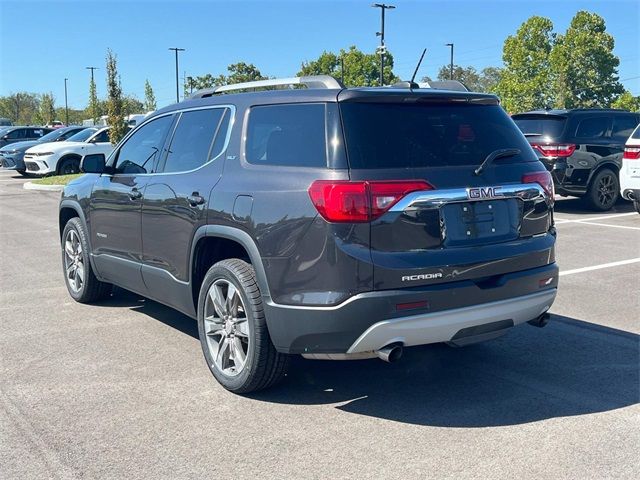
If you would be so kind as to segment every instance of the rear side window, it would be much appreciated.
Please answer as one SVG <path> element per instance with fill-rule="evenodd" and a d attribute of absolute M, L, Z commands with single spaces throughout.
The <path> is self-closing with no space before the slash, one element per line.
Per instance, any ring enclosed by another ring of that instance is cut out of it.
<path fill-rule="evenodd" d="M 577 127 L 575 136 L 578 138 L 601 138 L 606 135 L 609 123 L 608 118 L 603 116 L 598 117 L 586 118 L 580 121 Z"/>
<path fill-rule="evenodd" d="M 11 131 L 7 136 L 7 138 L 12 140 L 25 138 L 26 130 L 27 129 L 18 129 Z"/>
<path fill-rule="evenodd" d="M 169 148 L 163 172 L 180 172 L 193 170 L 203 165 L 221 153 L 225 142 L 230 115 L 229 108 L 216 108 L 211 109 L 188 111 L 182 113 L 179 120 Z"/>
<path fill-rule="evenodd" d="M 479 165 L 489 154 L 498 149 L 515 148 L 521 150 L 522 154 L 512 158 L 497 160 L 498 163 L 520 161 L 524 158 L 535 160 L 529 144 L 502 108 L 496 105 L 477 105 L 417 103 L 411 104 L 387 103 L 341 103 L 341 109 L 350 168 L 359 169 L 409 168 L 473 165 Z"/>
<path fill-rule="evenodd" d="M 290 166 L 309 167 L 326 167 L 325 104 L 291 104 L 289 105 L 274 105 L 254 107 L 250 111 L 245 152 L 246 160 L 253 164 Z"/>
<path fill-rule="evenodd" d="M 611 135 L 613 138 L 624 141 L 629 137 L 634 130 L 638 124 L 638 118 L 633 115 L 616 115 L 613 120 L 612 134 Z"/>
<path fill-rule="evenodd" d="M 541 115 L 518 115 L 512 117 L 519 129 L 528 137 L 544 136 L 553 139 L 560 137 L 564 129 L 566 122 L 566 118 L 561 116 Z"/>
<path fill-rule="evenodd" d="M 638 125 L 634 131 L 631 138 L 636 139 L 640 139 L 640 125 Z"/>
<path fill-rule="evenodd" d="M 105 130 L 101 132 L 95 137 L 91 140 L 95 143 L 104 143 L 109 142 L 108 130 Z"/>

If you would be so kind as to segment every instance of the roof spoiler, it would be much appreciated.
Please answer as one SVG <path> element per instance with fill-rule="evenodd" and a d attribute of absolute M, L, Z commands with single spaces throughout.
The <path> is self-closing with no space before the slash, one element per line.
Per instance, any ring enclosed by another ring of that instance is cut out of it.
<path fill-rule="evenodd" d="M 419 88 L 429 88 L 441 90 L 460 91 L 467 92 L 471 91 L 461 82 L 456 80 L 444 80 L 442 81 L 431 81 L 419 83 Z"/>

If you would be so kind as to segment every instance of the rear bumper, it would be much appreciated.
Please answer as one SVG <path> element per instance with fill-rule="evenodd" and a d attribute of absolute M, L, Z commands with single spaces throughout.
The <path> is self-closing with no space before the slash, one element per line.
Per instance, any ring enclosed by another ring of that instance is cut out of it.
<path fill-rule="evenodd" d="M 407 346 L 449 341 L 462 329 L 504 320 L 512 320 L 514 325 L 537 318 L 551 306 L 555 297 L 558 283 L 558 267 L 554 263 L 541 267 L 502 275 L 480 281 L 467 280 L 408 289 L 368 292 L 354 296 L 337 306 L 319 307 L 280 305 L 269 301 L 265 302 L 265 312 L 271 338 L 278 351 L 286 353 L 312 354 L 321 353 L 353 353 L 374 350 L 393 342 L 401 342 Z"/>
<path fill-rule="evenodd" d="M 417 315 L 378 322 L 365 331 L 351 346 L 346 353 L 356 353 L 374 351 L 392 343 L 398 343 L 409 346 L 451 341 L 460 330 L 502 321 L 510 321 L 514 326 L 539 317 L 550 308 L 555 298 L 557 290 L 556 288 L 506 300 L 428 314 Z"/>

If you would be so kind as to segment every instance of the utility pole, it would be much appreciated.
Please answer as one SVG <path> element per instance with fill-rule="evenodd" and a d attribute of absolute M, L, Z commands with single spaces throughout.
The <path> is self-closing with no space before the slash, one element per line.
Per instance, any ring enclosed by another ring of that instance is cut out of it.
<path fill-rule="evenodd" d="M 395 9 L 396 7 L 392 5 L 388 5 L 383 3 L 375 3 L 370 6 L 381 9 L 381 32 L 376 32 L 376 36 L 380 36 L 381 40 L 380 45 L 378 49 L 380 56 L 380 78 L 379 80 L 380 86 L 384 86 L 384 56 L 386 52 L 385 41 L 385 11 L 388 9 Z"/>
<path fill-rule="evenodd" d="M 97 117 L 96 107 L 95 102 L 92 102 L 91 93 L 91 88 L 90 91 L 90 98 L 89 100 L 92 105 L 91 113 L 94 124 L 95 124 Z M 85 68 L 91 71 L 91 85 L 93 86 L 94 90 L 98 90 L 95 88 L 94 75 L 94 70 L 98 70 L 98 67 L 89 66 Z M 96 100 L 97 98 L 97 93 L 96 95 Z"/>
<path fill-rule="evenodd" d="M 67 84 L 68 78 L 64 78 L 65 94 L 65 125 L 69 127 L 69 115 L 68 108 L 67 89 Z"/>
<path fill-rule="evenodd" d="M 176 102 L 179 102 L 179 73 L 178 62 L 178 52 L 186 50 L 182 48 L 172 47 L 173 48 L 169 48 L 169 50 L 173 50 L 175 53 L 175 68 L 176 90 Z"/>
<path fill-rule="evenodd" d="M 447 43 L 446 46 L 450 47 L 450 80 L 453 80 L 453 76 L 454 58 L 454 44 L 452 43 Z"/>

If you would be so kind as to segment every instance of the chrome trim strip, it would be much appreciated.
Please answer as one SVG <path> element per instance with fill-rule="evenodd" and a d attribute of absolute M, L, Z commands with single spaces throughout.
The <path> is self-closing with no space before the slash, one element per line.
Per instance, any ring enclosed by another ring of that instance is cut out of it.
<path fill-rule="evenodd" d="M 469 198 L 469 188 L 447 189 L 439 190 L 419 191 L 408 194 L 392 207 L 389 211 L 400 212 L 410 209 L 427 208 L 434 208 L 449 203 L 485 201 L 493 201 L 505 198 L 519 198 L 523 200 L 546 200 L 546 194 L 542 186 L 536 183 L 523 184 L 498 185 L 491 188 L 500 188 L 500 195 L 489 198 Z"/>

